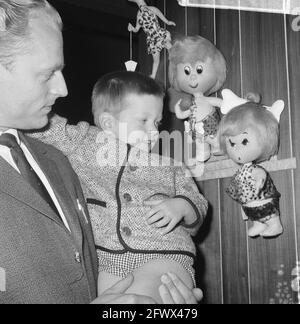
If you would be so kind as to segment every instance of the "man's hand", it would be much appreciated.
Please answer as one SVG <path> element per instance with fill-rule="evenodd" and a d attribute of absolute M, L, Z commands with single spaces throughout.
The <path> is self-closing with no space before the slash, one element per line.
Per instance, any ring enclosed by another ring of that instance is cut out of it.
<path fill-rule="evenodd" d="M 114 286 L 107 290 L 91 303 L 94 304 L 155 304 L 155 302 L 152 298 L 145 296 L 138 295 L 132 294 L 125 294 L 126 290 L 132 285 L 134 279 L 133 275 L 129 275 L 129 276 L 115 284 Z"/>
<path fill-rule="evenodd" d="M 179 279 L 174 273 L 169 273 L 162 276 L 161 280 L 163 284 L 159 288 L 160 295 L 163 301 L 163 304 L 198 304 L 202 300 L 203 296 L 202 290 L 198 288 L 192 289 L 188 288 L 181 279 Z"/>
<path fill-rule="evenodd" d="M 174 274 L 173 273 L 169 273 L 163 275 L 161 279 L 162 284 L 159 288 L 159 291 L 163 304 L 196 304 L 201 301 L 203 297 L 203 293 L 199 288 L 191 289 L 186 286 L 185 283 Z M 92 302 L 92 304 L 155 304 L 155 301 L 151 298 L 146 296 L 131 294 L 125 294 L 125 292 L 131 285 L 134 279 L 132 274 L 128 276 L 128 277 L 120 281 L 112 287 L 104 292 L 102 295 Z"/>

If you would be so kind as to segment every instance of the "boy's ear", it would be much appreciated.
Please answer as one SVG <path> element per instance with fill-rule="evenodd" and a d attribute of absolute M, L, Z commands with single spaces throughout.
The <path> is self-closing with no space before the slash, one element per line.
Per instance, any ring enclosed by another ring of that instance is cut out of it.
<path fill-rule="evenodd" d="M 105 112 L 101 114 L 100 113 L 99 119 L 99 123 L 103 131 L 113 131 L 115 124 L 115 118 L 109 113 Z"/>

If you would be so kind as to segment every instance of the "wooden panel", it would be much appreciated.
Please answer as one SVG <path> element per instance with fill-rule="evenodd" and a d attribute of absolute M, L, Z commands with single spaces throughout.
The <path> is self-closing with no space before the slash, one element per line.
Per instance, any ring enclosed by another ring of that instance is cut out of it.
<path fill-rule="evenodd" d="M 285 54 L 284 19 L 283 15 L 248 13 L 242 13 L 242 27 L 241 31 L 242 37 L 243 78 L 244 92 L 253 91 L 260 92 L 263 96 L 263 102 L 268 105 L 272 104 L 276 99 L 281 98 L 287 102 L 288 95 L 287 84 L 286 58 Z M 295 250 L 293 215 L 293 211 L 290 207 L 293 205 L 292 194 L 292 182 L 291 171 L 272 174 L 275 184 L 282 195 L 281 204 L 282 219 L 285 227 L 285 233 L 281 237 L 269 240 L 259 239 L 249 241 L 249 248 L 250 256 L 249 265 L 251 280 L 251 302 L 262 304 L 269 303 L 277 294 L 278 272 L 283 266 L 289 268 L 294 262 L 296 257 Z M 289 116 L 287 107 L 284 113 L 281 122 L 281 147 L 279 157 L 283 158 L 290 157 Z M 284 271 L 280 279 L 287 283 L 290 279 L 290 275 Z M 289 285 L 286 292 L 291 294 L 291 289 Z"/>
<path fill-rule="evenodd" d="M 204 292 L 204 302 L 210 304 L 223 304 L 223 284 L 222 263 L 221 244 L 220 242 L 221 232 L 219 216 L 220 211 L 219 206 L 219 189 L 217 181 L 208 181 L 204 183 L 199 183 L 203 194 L 209 203 L 209 211 L 204 224 L 201 228 L 198 236 L 196 240 L 199 248 L 199 255 L 197 259 L 197 263 L 195 268 L 198 275 L 197 277 L 199 286 Z"/>
<path fill-rule="evenodd" d="M 300 76 L 299 62 L 300 56 L 300 32 L 298 29 L 293 30 L 292 27 L 297 21 L 299 24 L 299 17 L 296 21 L 294 17 L 289 17 L 287 24 L 287 41 L 288 59 L 290 90 L 291 126 L 292 124 L 292 138 L 293 142 L 292 151 L 298 162 L 300 161 L 300 147 L 299 143 L 300 125 L 300 113 L 299 109 L 300 101 L 300 94 L 299 90 Z M 300 175 L 297 170 L 291 174 L 293 175 L 295 190 L 292 194 L 293 196 L 295 205 L 290 207 L 294 209 L 294 215 L 291 214 L 288 216 L 294 219 L 294 234 L 297 252 L 296 259 L 294 260 L 293 269 L 294 269 L 300 257 L 299 253 L 300 249 L 300 212 L 300 200 L 295 198 L 300 196 Z M 298 286 L 298 297 L 296 290 L 293 295 L 295 303 L 300 303 L 300 292 Z M 291 268 L 287 268 L 290 275 L 292 271 Z M 295 276 L 290 279 L 295 279 Z"/>
<path fill-rule="evenodd" d="M 249 289 L 248 266 L 248 256 L 246 227 L 241 215 L 240 206 L 231 199 L 225 192 L 230 180 L 220 180 L 221 196 L 222 243 L 224 288 L 224 302 L 227 304 L 237 303 L 235 304 L 244 304 L 249 303 Z M 216 19 L 217 23 L 217 46 L 222 52 L 227 59 L 228 74 L 225 86 L 231 89 L 236 93 L 241 94 L 240 46 L 239 29 L 239 15 L 237 11 L 217 11 Z"/>
<path fill-rule="evenodd" d="M 224 299 L 223 294 L 222 254 L 221 253 L 221 239 L 220 208 L 219 181 L 208 181 L 199 183 L 199 185 L 204 195 L 209 202 L 210 206 L 205 225 L 201 228 L 199 233 L 201 238 L 199 246 L 200 252 L 203 257 L 203 262 L 201 262 L 201 258 L 198 258 L 197 270 L 202 268 L 206 271 L 200 272 L 202 281 L 201 282 L 205 297 L 205 303 L 214 304 L 222 304 Z M 199 35 L 208 39 L 214 43 L 215 41 L 215 14 L 214 10 L 208 9 L 204 9 L 188 8 L 186 13 L 187 21 L 186 26 L 188 35 Z"/>

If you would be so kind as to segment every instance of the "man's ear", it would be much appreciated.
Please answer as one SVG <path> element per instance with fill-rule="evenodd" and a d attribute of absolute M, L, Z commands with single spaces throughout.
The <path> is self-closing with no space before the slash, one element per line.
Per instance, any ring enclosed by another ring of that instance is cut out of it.
<path fill-rule="evenodd" d="M 103 131 L 112 131 L 114 130 L 116 121 L 113 115 L 112 115 L 109 113 L 105 112 L 99 115 L 99 120 L 100 126 Z"/>

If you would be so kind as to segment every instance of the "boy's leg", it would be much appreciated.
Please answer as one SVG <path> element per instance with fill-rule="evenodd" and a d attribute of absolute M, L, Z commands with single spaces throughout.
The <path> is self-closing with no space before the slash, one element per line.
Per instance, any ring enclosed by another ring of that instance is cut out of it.
<path fill-rule="evenodd" d="M 108 289 L 110 288 L 118 282 L 124 278 L 105 272 L 101 271 L 103 272 L 99 272 L 98 279 L 98 295 L 100 295 Z"/>
<path fill-rule="evenodd" d="M 159 287 L 162 283 L 161 282 L 161 276 L 166 273 L 171 272 L 177 275 L 188 287 L 192 289 L 194 287 L 192 278 L 190 274 L 184 268 L 181 264 L 175 261 L 167 259 L 156 259 L 148 262 L 133 272 L 134 277 L 134 281 L 132 286 L 127 290 L 127 293 L 130 293 L 149 296 L 154 299 L 157 303 L 162 304 L 162 301 L 159 294 Z"/>

